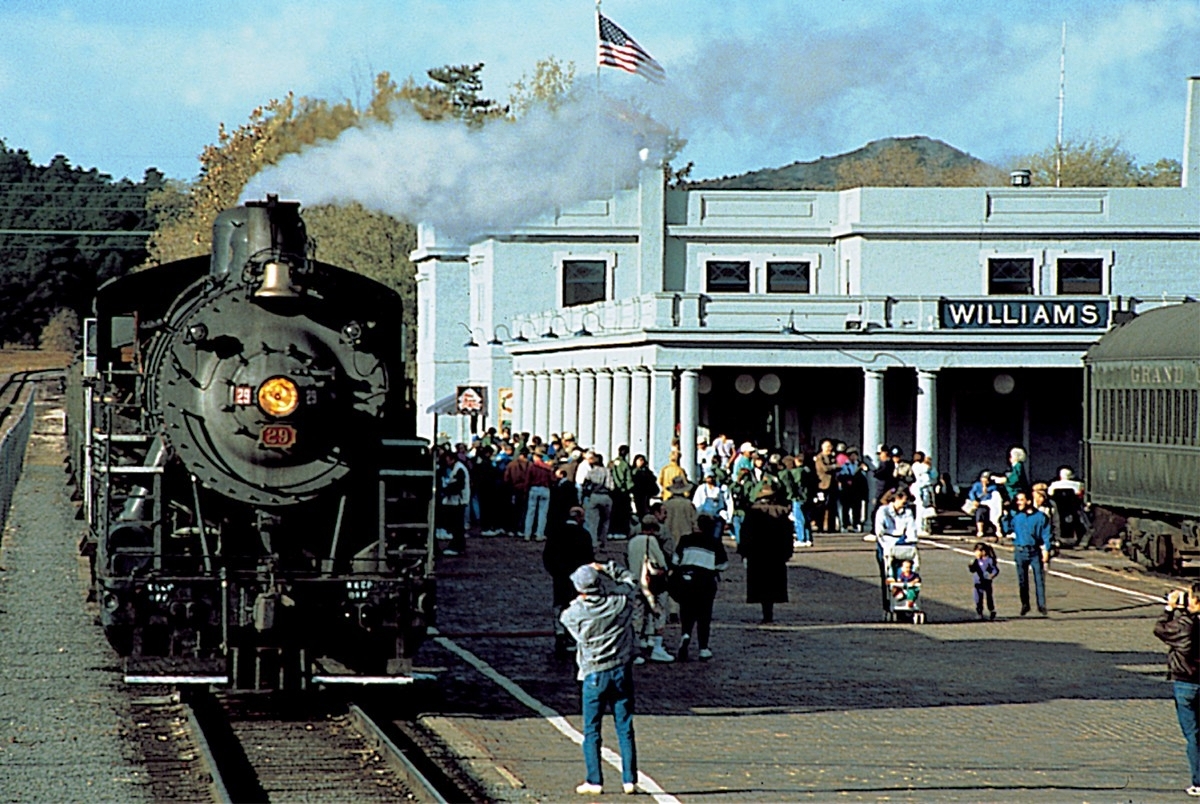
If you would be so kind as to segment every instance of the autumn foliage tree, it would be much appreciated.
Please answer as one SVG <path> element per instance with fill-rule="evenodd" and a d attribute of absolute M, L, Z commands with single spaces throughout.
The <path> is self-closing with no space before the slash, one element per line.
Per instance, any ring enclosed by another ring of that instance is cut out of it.
<path fill-rule="evenodd" d="M 1140 166 L 1132 154 L 1123 148 L 1119 140 L 1102 137 L 1064 141 L 1061 153 L 1061 187 L 1157 187 L 1180 186 L 1183 166 L 1177 160 L 1161 159 L 1150 165 Z M 1011 167 L 1031 170 L 1033 186 L 1057 186 L 1060 172 L 1059 149 L 1053 145 L 1041 151 L 1015 160 Z"/>
<path fill-rule="evenodd" d="M 1003 181 L 1003 173 L 983 163 L 963 164 L 947 164 L 929 159 L 927 155 L 911 141 L 898 140 L 893 146 L 879 151 L 874 156 L 847 162 L 839 166 L 836 172 L 836 190 L 858 187 L 957 187 L 994 185 Z"/>
<path fill-rule="evenodd" d="M 335 139 L 350 127 L 393 122 L 397 103 L 408 104 L 426 119 L 456 118 L 473 127 L 506 116 L 508 108 L 480 96 L 482 64 L 441 67 L 427 72 L 431 82 L 422 85 L 410 78 L 399 86 L 386 71 L 375 76 L 372 97 L 362 109 L 347 101 L 335 103 L 290 95 L 252 110 L 247 122 L 231 130 L 222 125 L 216 142 L 202 152 L 200 178 L 190 187 L 172 183 L 153 195 L 148 202 L 160 224 L 150 243 L 150 265 L 209 253 L 213 221 L 220 212 L 236 205 L 249 180 L 261 170 L 311 146 Z M 305 208 L 304 217 L 319 260 L 360 272 L 397 290 L 404 303 L 404 321 L 412 332 L 416 324 L 415 269 L 407 257 L 417 244 L 414 224 L 371 211 L 356 203 L 344 205 L 321 205 Z M 409 338 L 408 371 L 415 374 L 415 338 Z"/>

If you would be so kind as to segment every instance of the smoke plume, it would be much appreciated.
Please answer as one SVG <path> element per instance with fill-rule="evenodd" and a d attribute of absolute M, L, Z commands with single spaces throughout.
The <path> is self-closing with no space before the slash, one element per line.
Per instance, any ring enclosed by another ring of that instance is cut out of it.
<path fill-rule="evenodd" d="M 611 195 L 615 189 L 634 185 L 641 170 L 655 169 L 663 157 L 666 131 L 630 109 L 602 98 L 587 97 L 556 110 L 534 109 L 516 121 L 493 121 L 473 130 L 457 120 L 426 121 L 411 110 L 398 105 L 394 122 L 349 129 L 336 140 L 287 157 L 254 177 L 243 192 L 243 200 L 263 198 L 268 192 L 309 205 L 353 202 L 407 221 L 432 224 L 441 237 L 464 243 L 491 232 L 509 231 L 559 207 Z"/>

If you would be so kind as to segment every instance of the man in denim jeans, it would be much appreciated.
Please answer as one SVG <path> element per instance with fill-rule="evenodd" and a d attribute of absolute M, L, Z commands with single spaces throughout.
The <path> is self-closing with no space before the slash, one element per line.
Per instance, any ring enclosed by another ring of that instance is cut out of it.
<path fill-rule="evenodd" d="M 1178 589 L 1168 593 L 1166 609 L 1154 626 L 1154 634 L 1169 647 L 1167 676 L 1173 683 L 1177 717 L 1187 745 L 1186 750 L 1190 768 L 1191 782 L 1185 791 L 1189 796 L 1200 797 L 1200 673 L 1200 662 L 1197 657 L 1200 646 L 1196 631 L 1200 606 L 1200 582 L 1194 582 L 1188 590 Z"/>
<path fill-rule="evenodd" d="M 1008 517 L 1006 530 L 1013 540 L 1014 556 L 1021 606 L 1020 615 L 1025 616 L 1030 610 L 1028 575 L 1032 569 L 1038 612 L 1043 615 L 1047 614 L 1045 586 L 1045 571 L 1050 562 L 1051 530 L 1049 519 L 1033 505 L 1029 492 L 1021 491 L 1015 494 L 1015 511 Z"/>
<path fill-rule="evenodd" d="M 639 589 L 637 579 L 627 570 L 613 562 L 581 565 L 570 577 L 579 595 L 560 616 L 561 621 L 576 642 L 577 677 L 582 683 L 583 752 L 586 766 L 586 780 L 575 788 L 580 795 L 598 795 L 602 793 L 601 726 L 604 711 L 611 703 L 622 760 L 623 791 L 628 794 L 637 792 L 637 762 L 633 723 L 634 703 L 633 669 L 634 641 L 632 618 Z"/>

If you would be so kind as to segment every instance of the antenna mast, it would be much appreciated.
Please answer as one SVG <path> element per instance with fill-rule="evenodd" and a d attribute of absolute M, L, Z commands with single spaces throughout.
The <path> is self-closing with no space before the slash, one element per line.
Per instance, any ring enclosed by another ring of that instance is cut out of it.
<path fill-rule="evenodd" d="M 1063 150 L 1063 123 L 1065 88 L 1065 58 L 1066 24 L 1064 19 L 1062 26 L 1060 60 L 1060 79 L 1058 99 L 1058 120 L 1056 145 L 1055 187 L 1061 187 L 1062 162 Z"/>

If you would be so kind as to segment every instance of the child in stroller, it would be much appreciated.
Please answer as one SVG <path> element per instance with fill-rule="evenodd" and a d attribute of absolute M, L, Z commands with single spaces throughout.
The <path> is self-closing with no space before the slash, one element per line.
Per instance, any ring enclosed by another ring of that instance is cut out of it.
<path fill-rule="evenodd" d="M 913 544 L 898 543 L 892 546 L 886 551 L 885 564 L 889 571 L 887 582 L 889 594 L 889 607 L 887 619 L 891 621 L 910 621 L 917 625 L 925 622 L 925 615 L 920 606 L 919 598 L 921 583 L 919 572 L 919 554 L 917 546 Z"/>

